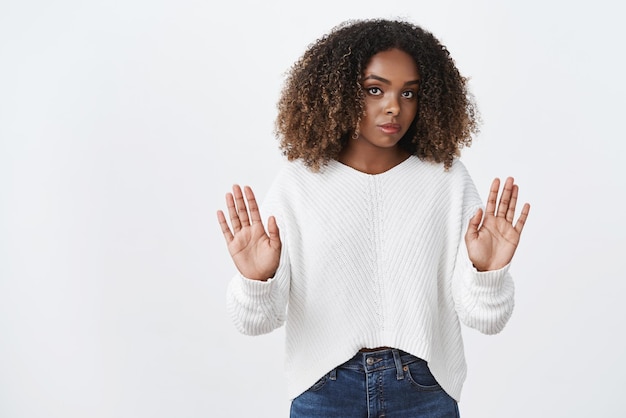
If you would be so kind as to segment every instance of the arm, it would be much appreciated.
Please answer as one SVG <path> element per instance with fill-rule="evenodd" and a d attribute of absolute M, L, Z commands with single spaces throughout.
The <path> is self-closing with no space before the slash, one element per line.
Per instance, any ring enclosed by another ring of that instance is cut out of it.
<path fill-rule="evenodd" d="M 457 263 L 453 280 L 453 296 L 457 313 L 461 322 L 467 326 L 476 329 L 485 334 L 496 334 L 502 330 L 511 316 L 514 306 L 514 283 L 508 271 L 508 265 L 501 269 L 492 271 L 480 272 L 474 268 L 468 258 L 466 246 L 462 242 L 457 257 Z"/>
<path fill-rule="evenodd" d="M 289 288 L 289 271 L 286 251 L 282 245 L 276 220 L 273 216 L 269 218 L 267 233 L 263 225 L 254 194 L 249 187 L 244 187 L 245 199 L 240 187 L 235 185 L 232 192 L 225 196 L 232 228 L 229 226 L 223 211 L 218 211 L 217 216 L 231 256 L 239 272 L 229 283 L 227 295 L 227 306 L 236 328 L 244 334 L 256 335 L 266 333 L 282 325 L 284 321 Z"/>
<path fill-rule="evenodd" d="M 453 282 L 453 295 L 459 317 L 463 323 L 486 334 L 493 334 L 501 331 L 510 317 L 514 304 L 514 287 L 512 279 L 508 272 L 509 266 L 518 244 L 522 230 L 531 207 L 525 203 L 517 223 L 513 224 L 518 193 L 518 186 L 514 184 L 513 179 L 509 177 L 504 185 L 496 213 L 496 205 L 500 183 L 496 178 L 492 184 L 484 217 L 482 209 L 478 209 L 470 220 L 465 238 L 459 247 Z"/>
<path fill-rule="evenodd" d="M 287 258 L 285 253 L 281 259 L 281 263 L 273 278 L 263 281 L 249 279 L 239 274 L 232 278 L 227 288 L 227 307 L 237 331 L 247 335 L 259 335 L 267 333 L 283 325 L 286 317 L 286 310 L 289 294 L 289 283 L 290 273 L 288 263 L 282 261 Z"/>

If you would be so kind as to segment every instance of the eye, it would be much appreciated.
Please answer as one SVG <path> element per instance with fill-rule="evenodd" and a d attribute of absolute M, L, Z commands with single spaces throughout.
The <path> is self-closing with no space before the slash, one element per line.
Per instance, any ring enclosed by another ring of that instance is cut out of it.
<path fill-rule="evenodd" d="M 415 96 L 415 92 L 411 91 L 406 91 L 402 93 L 402 97 L 409 99 L 413 99 Z"/>
<path fill-rule="evenodd" d="M 382 90 L 378 87 L 368 87 L 370 88 L 366 88 L 367 93 L 374 96 L 380 95 L 382 94 Z"/>

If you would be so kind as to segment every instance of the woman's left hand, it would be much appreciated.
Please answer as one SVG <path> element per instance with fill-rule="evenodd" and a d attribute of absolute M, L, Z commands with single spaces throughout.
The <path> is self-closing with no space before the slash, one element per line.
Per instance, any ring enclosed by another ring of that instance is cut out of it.
<path fill-rule="evenodd" d="M 518 194 L 518 187 L 514 182 L 514 178 L 508 177 L 505 183 L 498 203 L 496 203 L 500 186 L 500 181 L 497 177 L 492 183 L 484 215 L 480 208 L 470 221 L 465 239 L 469 257 L 477 271 L 485 271 L 501 269 L 510 263 L 518 245 L 522 231 L 528 216 L 530 207 L 528 203 L 524 204 L 517 222 L 513 224 Z"/>

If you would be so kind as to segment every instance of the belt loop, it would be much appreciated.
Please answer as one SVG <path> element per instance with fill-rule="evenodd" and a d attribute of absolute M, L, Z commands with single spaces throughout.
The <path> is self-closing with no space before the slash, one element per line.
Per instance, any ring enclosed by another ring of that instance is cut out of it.
<path fill-rule="evenodd" d="M 397 380 L 403 380 L 404 376 L 401 359 L 398 349 L 392 349 L 392 351 L 396 368 L 397 374 Z"/>
<path fill-rule="evenodd" d="M 334 368 L 330 371 L 329 376 L 330 380 L 331 380 L 335 381 L 337 378 L 337 368 Z"/>

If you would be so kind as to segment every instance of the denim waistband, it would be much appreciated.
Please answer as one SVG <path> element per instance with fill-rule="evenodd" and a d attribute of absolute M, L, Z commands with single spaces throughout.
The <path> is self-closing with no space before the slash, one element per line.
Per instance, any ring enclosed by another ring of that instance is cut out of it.
<path fill-rule="evenodd" d="M 337 368 L 361 371 L 367 373 L 393 368 L 397 370 L 400 375 L 403 366 L 423 360 L 413 355 L 397 349 L 382 349 L 384 350 L 369 352 L 359 352 L 352 358 Z"/>

